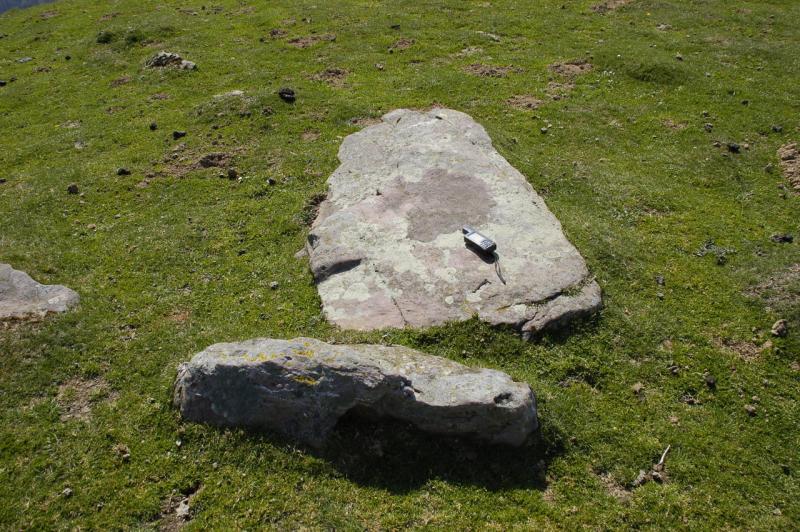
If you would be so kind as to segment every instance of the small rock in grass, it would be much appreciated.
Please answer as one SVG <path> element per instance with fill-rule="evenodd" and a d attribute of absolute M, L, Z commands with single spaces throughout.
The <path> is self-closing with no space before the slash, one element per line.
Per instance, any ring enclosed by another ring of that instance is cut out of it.
<path fill-rule="evenodd" d="M 640 395 L 643 390 L 644 386 L 641 382 L 637 382 L 631 387 L 632 391 L 635 395 Z"/>
<path fill-rule="evenodd" d="M 712 374 L 708 373 L 707 372 L 704 376 L 704 378 L 705 382 L 708 388 L 713 390 L 716 389 L 716 379 Z"/>
<path fill-rule="evenodd" d="M 771 128 L 773 132 L 777 133 L 781 133 L 783 130 L 782 126 L 778 125 L 773 125 Z"/>
<path fill-rule="evenodd" d="M 124 176 L 131 175 L 131 171 L 126 168 L 122 167 L 117 170 L 117 175 L 120 176 Z"/>
<path fill-rule="evenodd" d="M 713 125 L 712 123 L 707 123 L 703 125 L 706 132 L 710 132 L 712 131 L 714 126 Z"/>
<path fill-rule="evenodd" d="M 783 234 L 773 234 L 770 238 L 772 242 L 779 243 L 793 243 L 793 235 L 785 233 Z"/>
<path fill-rule="evenodd" d="M 273 186 L 278 182 L 273 178 L 268 178 L 267 180 L 267 184 L 271 186 Z"/>
<path fill-rule="evenodd" d="M 273 290 L 277 290 L 275 289 L 279 288 L 279 283 L 276 281 L 272 281 L 269 286 Z"/>
<path fill-rule="evenodd" d="M 149 129 L 152 131 L 154 131 L 158 129 L 158 126 L 156 122 L 152 122 L 149 126 Z"/>
<path fill-rule="evenodd" d="M 190 509 L 189 502 L 188 498 L 181 500 L 175 512 L 176 517 L 183 520 L 188 520 L 190 516 Z"/>
<path fill-rule="evenodd" d="M 542 127 L 540 130 L 541 133 L 543 134 L 547 134 L 548 132 L 548 128 L 546 127 Z"/>
<path fill-rule="evenodd" d="M 7 179 L 5 178 L 0 178 L 0 184 L 3 184 L 7 182 Z"/>
<path fill-rule="evenodd" d="M 734 153 L 740 153 L 741 149 L 741 147 L 736 143 L 731 142 L 726 144 L 726 146 L 729 152 Z"/>
<path fill-rule="evenodd" d="M 294 103 L 296 100 L 296 95 L 294 90 L 290 88 L 281 88 L 278 92 L 279 97 L 284 101 L 288 103 Z"/>
<path fill-rule="evenodd" d="M 227 178 L 231 180 L 233 180 L 237 179 L 238 175 L 237 169 L 231 168 L 227 170 Z"/>
<path fill-rule="evenodd" d="M 172 136 L 174 140 L 177 140 L 186 136 L 188 132 L 184 131 L 173 131 Z"/>
<path fill-rule="evenodd" d="M 788 335 L 788 321 L 785 319 L 780 319 L 773 324 L 771 331 L 772 335 L 778 337 L 784 337 Z"/>
<path fill-rule="evenodd" d="M 79 188 L 77 184 L 73 183 L 70 183 L 67 188 L 67 192 L 70 194 L 77 195 L 79 192 Z"/>
<path fill-rule="evenodd" d="M 18 58 L 17 61 L 19 63 L 25 63 L 29 62 L 33 60 L 33 58 L 29 57 Z"/>
<path fill-rule="evenodd" d="M 683 54 L 678 53 L 677 55 L 676 53 L 675 59 L 679 61 L 683 61 L 684 59 L 682 55 Z"/>
<path fill-rule="evenodd" d="M 744 409 L 747 413 L 749 416 L 753 417 L 757 415 L 757 410 L 755 406 L 750 404 L 745 404 Z"/>
<path fill-rule="evenodd" d="M 0 87 L 3 87 L 7 85 L 7 81 L 3 80 L 0 80 Z"/>
<path fill-rule="evenodd" d="M 68 498 L 72 496 L 73 495 L 73 491 L 71 488 L 67 487 L 61 493 L 61 494 L 64 498 Z"/>

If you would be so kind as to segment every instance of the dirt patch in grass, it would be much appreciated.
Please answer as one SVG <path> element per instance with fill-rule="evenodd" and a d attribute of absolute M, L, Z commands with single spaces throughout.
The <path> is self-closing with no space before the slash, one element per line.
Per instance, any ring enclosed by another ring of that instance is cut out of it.
<path fill-rule="evenodd" d="M 301 139 L 306 142 L 311 142 L 315 141 L 320 137 L 320 133 L 318 131 L 312 130 L 308 130 L 304 132 L 303 132 L 301 136 Z"/>
<path fill-rule="evenodd" d="M 55 10 L 49 10 L 42 13 L 41 12 L 40 18 L 44 20 L 50 19 L 55 17 L 59 15 L 59 12 Z"/>
<path fill-rule="evenodd" d="M 778 155 L 780 159 L 780 163 L 784 176 L 789 182 L 792 187 L 796 192 L 800 192 L 800 152 L 797 143 L 791 143 L 781 147 L 778 151 Z"/>
<path fill-rule="evenodd" d="M 125 84 L 129 83 L 131 81 L 131 77 L 127 76 L 123 76 L 113 80 L 110 82 L 111 87 L 118 87 Z"/>
<path fill-rule="evenodd" d="M 328 68 L 321 72 L 314 74 L 310 79 L 314 81 L 320 81 L 336 87 L 342 87 L 349 72 L 345 69 L 337 68 Z"/>
<path fill-rule="evenodd" d="M 770 311 L 781 311 L 800 308 L 800 263 L 796 263 L 783 270 L 776 272 L 757 284 L 750 287 L 743 293 L 749 297 L 760 300 Z"/>
<path fill-rule="evenodd" d="M 365 127 L 378 124 L 382 122 L 381 118 L 377 117 L 354 117 L 348 121 L 349 124 L 354 126 L 361 127 Z"/>
<path fill-rule="evenodd" d="M 688 126 L 684 123 L 676 122 L 671 119 L 666 119 L 661 122 L 667 128 L 674 131 L 680 131 L 686 128 Z"/>
<path fill-rule="evenodd" d="M 326 193 L 317 193 L 310 197 L 299 216 L 299 222 L 306 226 L 311 226 L 316 218 L 319 211 L 320 205 L 326 198 Z"/>
<path fill-rule="evenodd" d="M 215 153 L 210 153 L 201 157 L 197 164 L 197 167 L 204 168 L 225 168 L 230 164 L 232 157 L 230 154 L 222 152 L 213 152 Z"/>
<path fill-rule="evenodd" d="M 548 68 L 555 73 L 568 78 L 573 78 L 586 73 L 593 69 L 593 65 L 587 61 L 583 60 L 574 60 L 566 62 L 559 62 L 549 65 Z"/>
<path fill-rule="evenodd" d="M 609 495 L 620 501 L 627 501 L 631 498 L 632 493 L 622 485 L 616 481 L 612 475 L 606 471 L 602 473 L 596 473 L 601 484 Z"/>
<path fill-rule="evenodd" d="M 513 66 L 504 66 L 488 65 L 477 63 L 469 65 L 464 69 L 467 73 L 483 77 L 503 78 L 512 73 L 518 73 L 522 71 L 521 68 Z"/>
<path fill-rule="evenodd" d="M 607 0 L 603 2 L 592 6 L 592 11 L 602 14 L 611 11 L 615 10 L 626 5 L 630 3 L 630 0 Z"/>
<path fill-rule="evenodd" d="M 202 490 L 202 486 L 198 483 L 180 492 L 174 491 L 162 502 L 161 511 L 158 520 L 158 530 L 164 532 L 170 532 L 180 530 L 191 520 L 193 516 L 191 507 L 193 500 Z"/>
<path fill-rule="evenodd" d="M 288 33 L 288 31 L 284 29 L 280 28 L 275 28 L 271 30 L 269 34 L 272 39 L 279 39 L 285 37 Z"/>
<path fill-rule="evenodd" d="M 543 103 L 541 100 L 529 95 L 516 95 L 518 96 L 513 96 L 506 101 L 507 104 L 512 107 L 521 110 L 534 110 L 539 108 Z"/>
<path fill-rule="evenodd" d="M 575 84 L 571 82 L 562 83 L 553 81 L 549 82 L 545 90 L 546 94 L 554 100 L 560 100 L 567 97 L 570 93 L 575 88 Z"/>
<path fill-rule="evenodd" d="M 400 51 L 405 50 L 409 48 L 414 45 L 416 41 L 414 39 L 402 38 L 392 44 L 388 49 L 389 53 L 393 53 L 395 51 Z"/>
<path fill-rule="evenodd" d="M 337 35 L 328 33 L 328 34 L 311 35 L 307 36 L 291 38 L 286 42 L 291 46 L 298 48 L 308 48 L 320 42 L 330 42 L 335 41 Z"/>
<path fill-rule="evenodd" d="M 729 339 L 716 338 L 714 343 L 718 348 L 726 350 L 733 353 L 746 362 L 752 362 L 758 359 L 763 351 L 773 346 L 769 340 L 760 346 L 752 341 L 740 341 Z"/>
<path fill-rule="evenodd" d="M 166 100 L 170 98 L 170 95 L 165 93 L 155 93 L 157 94 L 153 94 L 149 99 L 152 101 L 155 101 Z"/>
<path fill-rule="evenodd" d="M 109 391 L 109 386 L 105 380 L 99 377 L 91 379 L 85 379 L 76 377 L 60 385 L 56 398 L 56 402 L 62 412 L 60 418 L 63 422 L 75 419 L 82 421 L 90 419 L 93 405 L 102 399 L 115 400 L 116 394 Z"/>
<path fill-rule="evenodd" d="M 469 57 L 483 52 L 483 48 L 476 46 L 469 46 L 462 49 L 462 50 L 455 54 L 454 53 L 455 57 Z"/>

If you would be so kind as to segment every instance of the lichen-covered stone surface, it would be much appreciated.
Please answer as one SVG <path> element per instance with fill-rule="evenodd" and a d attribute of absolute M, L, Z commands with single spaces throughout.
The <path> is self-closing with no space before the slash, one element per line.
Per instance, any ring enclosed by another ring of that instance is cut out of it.
<path fill-rule="evenodd" d="M 0 263 L 0 320 L 38 319 L 49 313 L 57 313 L 64 312 L 78 304 L 79 298 L 78 294 L 69 288 L 59 285 L 44 285 L 37 282 L 24 272 L 13 269 L 10 265 Z"/>
<path fill-rule="evenodd" d="M 326 317 L 341 328 L 364 330 L 406 326 L 425 327 L 477 316 L 488 323 L 512 325 L 526 337 L 601 308 L 601 289 L 590 276 L 583 258 L 562 232 L 561 225 L 524 177 L 495 150 L 486 131 L 466 114 L 444 108 L 426 112 L 396 110 L 384 116 L 382 122 L 347 137 L 339 150 L 340 167 L 329 177 L 329 197 L 322 203 L 310 233 L 307 249 Z M 497 242 L 497 258 L 480 256 L 465 246 L 460 229 L 468 224 Z"/>
<path fill-rule="evenodd" d="M 444 358 L 428 355 L 405 347 L 373 345 L 332 345 L 313 339 L 276 340 L 263 338 L 236 343 L 214 344 L 180 366 L 174 392 L 174 402 L 185 419 L 217 425 L 267 429 L 312 446 L 321 446 L 341 416 L 351 411 L 372 416 L 385 416 L 409 422 L 424 431 L 444 435 L 470 437 L 494 443 L 520 445 L 537 426 L 535 397 L 527 384 L 514 382 L 507 374 L 496 370 L 470 368 Z"/>

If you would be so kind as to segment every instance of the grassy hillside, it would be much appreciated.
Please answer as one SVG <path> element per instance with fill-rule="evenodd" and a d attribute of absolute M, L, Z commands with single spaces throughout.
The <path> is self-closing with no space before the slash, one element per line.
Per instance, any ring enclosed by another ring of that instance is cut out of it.
<path fill-rule="evenodd" d="M 800 138 L 800 3 L 795 1 L 633 0 L 614 9 L 593 9 L 590 0 L 197 2 L 64 0 L 0 16 L 0 165 L 0 259 L 44 282 L 70 285 L 83 299 L 77 311 L 36 323 L 0 325 L 0 526 L 7 529 L 178 527 L 177 502 L 190 495 L 188 528 L 579 528 L 737 528 L 786 530 L 800 523 L 800 201 L 781 174 L 777 149 Z M 526 343 L 509 333 L 471 322 L 424 331 L 339 332 L 325 322 L 306 260 L 295 259 L 343 138 L 391 109 L 437 105 L 465 111 L 486 127 L 497 148 L 542 194 L 604 289 L 606 309 L 567 335 Z M 290 338 L 301 335 L 332 341 L 397 342 L 468 364 L 499 368 L 532 385 L 540 402 L 541 434 L 520 450 L 427 437 L 395 423 L 344 422 L 327 449 L 316 453 L 266 435 L 182 423 L 169 402 L 176 365 L 211 343 L 263 336 Z M 163 49 L 197 63 L 196 71 L 146 68 L 145 61 Z M 635 483 L 640 470 L 649 471 L 669 444 L 661 481 Z M 790 321 L 788 338 L 772 338 L 770 328 L 779 317 Z M 288 105 L 275 94 L 282 86 L 295 89 L 298 101 Z M 200 159 L 213 152 L 221 166 L 204 168 Z M 773 243 L 771 235 L 793 233 L 794 243 Z"/>

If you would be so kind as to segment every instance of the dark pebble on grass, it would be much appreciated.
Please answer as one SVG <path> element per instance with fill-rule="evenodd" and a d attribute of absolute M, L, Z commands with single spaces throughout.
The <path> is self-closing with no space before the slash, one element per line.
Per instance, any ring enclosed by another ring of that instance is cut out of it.
<path fill-rule="evenodd" d="M 70 59 L 71 61 L 71 57 L 70 55 L 66 55 L 65 58 L 65 60 L 69 61 Z"/>
<path fill-rule="evenodd" d="M 740 145 L 736 143 L 727 143 L 727 148 L 729 152 L 734 153 L 740 153 L 741 149 Z"/>
<path fill-rule="evenodd" d="M 663 275 L 657 275 L 655 279 L 657 284 L 660 286 L 664 286 L 665 284 L 665 279 Z"/>
<path fill-rule="evenodd" d="M 278 92 L 279 97 L 284 101 L 288 103 L 293 103 L 296 99 L 296 95 L 294 90 L 290 88 L 281 88 Z"/>
<path fill-rule="evenodd" d="M 750 101 L 746 99 L 741 101 L 741 104 L 745 106 L 749 105 Z"/>
<path fill-rule="evenodd" d="M 238 172 L 234 168 L 230 168 L 227 172 L 227 178 L 231 180 L 235 180 L 238 176 Z"/>
<path fill-rule="evenodd" d="M 186 136 L 188 132 L 184 131 L 173 131 L 172 136 L 174 140 L 177 140 Z"/>
<path fill-rule="evenodd" d="M 70 183 L 67 188 L 67 192 L 74 195 L 79 193 L 79 189 L 77 184 L 73 183 Z"/>
<path fill-rule="evenodd" d="M 778 133 L 782 133 L 783 129 L 782 126 L 778 125 L 773 125 L 771 128 L 773 132 Z"/>
<path fill-rule="evenodd" d="M 757 415 L 757 411 L 755 406 L 748 404 L 744 406 L 744 410 L 746 411 L 749 416 L 753 417 Z"/>
<path fill-rule="evenodd" d="M 0 178 L 0 184 L 3 184 L 7 182 L 7 179 L 5 178 Z"/>
<path fill-rule="evenodd" d="M 119 168 L 117 171 L 117 175 L 120 176 L 124 176 L 131 175 L 131 171 L 126 168 Z"/>
<path fill-rule="evenodd" d="M 3 87 L 7 85 L 7 81 L 3 80 L 0 80 L 0 87 Z"/>
<path fill-rule="evenodd" d="M 275 179 L 271 178 L 268 178 L 267 180 L 267 184 L 271 186 L 273 186 L 277 183 Z"/>
<path fill-rule="evenodd" d="M 714 376 L 710 374 L 706 374 L 704 377 L 705 382 L 708 388 L 713 390 L 716 389 L 716 380 Z"/>
<path fill-rule="evenodd" d="M 149 126 L 149 129 L 152 131 L 154 131 L 158 129 L 158 126 L 156 122 L 152 122 Z"/>
<path fill-rule="evenodd" d="M 793 243 L 793 235 L 787 233 L 785 234 L 773 234 L 770 238 L 772 242 L 779 243 Z"/>
<path fill-rule="evenodd" d="M 703 125 L 706 132 L 710 132 L 712 131 L 714 126 L 711 123 L 707 123 Z"/>

